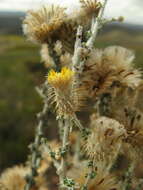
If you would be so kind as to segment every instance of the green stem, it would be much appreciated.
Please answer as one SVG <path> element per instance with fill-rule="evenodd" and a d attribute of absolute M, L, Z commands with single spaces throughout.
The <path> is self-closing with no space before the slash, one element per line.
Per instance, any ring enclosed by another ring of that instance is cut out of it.
<path fill-rule="evenodd" d="M 61 164 L 59 168 L 58 173 L 60 180 L 60 184 L 61 188 L 62 188 L 64 181 L 65 177 L 66 179 L 67 165 L 66 163 L 67 159 L 67 155 L 68 149 L 69 139 L 70 125 L 71 121 L 70 123 L 71 120 L 69 116 L 68 119 L 67 117 L 64 121 L 64 128 L 63 137 L 62 144 L 61 153 L 62 157 L 61 160 Z"/>
<path fill-rule="evenodd" d="M 31 161 L 30 165 L 31 169 L 30 173 L 26 177 L 27 184 L 25 185 L 24 190 L 29 190 L 34 186 L 35 182 L 35 178 L 38 174 L 38 169 L 40 165 L 41 157 L 40 145 L 41 145 L 43 134 L 43 129 L 42 129 L 46 121 L 46 118 L 48 110 L 48 105 L 46 99 L 45 100 L 43 110 L 38 114 L 37 115 L 39 121 L 38 125 L 36 129 L 35 138 L 34 142 L 31 147 Z M 40 94 L 41 93 L 40 95 L 42 95 L 41 91 L 43 90 L 39 90 Z"/>

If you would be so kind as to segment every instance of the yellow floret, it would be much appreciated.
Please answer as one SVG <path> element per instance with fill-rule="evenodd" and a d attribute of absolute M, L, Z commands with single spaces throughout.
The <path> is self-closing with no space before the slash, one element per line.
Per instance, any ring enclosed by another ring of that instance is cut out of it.
<path fill-rule="evenodd" d="M 51 84 L 53 87 L 58 88 L 63 88 L 61 89 L 68 87 L 68 86 L 71 82 L 73 78 L 73 73 L 74 75 L 73 71 L 68 68 L 64 67 L 63 67 L 61 71 L 62 72 L 57 72 L 53 70 L 50 71 L 48 75 L 48 79 L 47 77 L 49 84 Z"/>

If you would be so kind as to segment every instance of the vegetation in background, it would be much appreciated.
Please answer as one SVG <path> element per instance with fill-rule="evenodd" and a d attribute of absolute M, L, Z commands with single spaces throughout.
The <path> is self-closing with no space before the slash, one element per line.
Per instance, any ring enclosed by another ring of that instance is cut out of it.
<path fill-rule="evenodd" d="M 24 37 L 20 36 L 12 35 L 0 35 L 0 83 L 1 87 L 0 96 L 0 144 L 1 147 L 0 152 L 1 157 L 0 162 L 0 168 L 2 169 L 8 166 L 18 163 L 23 162 L 26 158 L 27 146 L 31 141 L 33 137 L 34 133 L 35 114 L 40 110 L 41 106 L 41 100 L 37 94 L 35 90 L 35 85 L 39 84 L 43 81 L 43 77 L 46 73 L 47 69 L 45 69 L 43 63 L 40 62 L 39 46 L 31 44 L 30 42 L 26 42 Z M 143 33 L 130 33 L 120 30 L 114 30 L 106 33 L 102 34 L 97 38 L 96 45 L 98 47 L 105 47 L 109 45 L 120 45 L 126 47 L 135 51 L 136 57 L 136 67 L 143 68 L 143 56 L 142 52 L 143 42 Z"/>

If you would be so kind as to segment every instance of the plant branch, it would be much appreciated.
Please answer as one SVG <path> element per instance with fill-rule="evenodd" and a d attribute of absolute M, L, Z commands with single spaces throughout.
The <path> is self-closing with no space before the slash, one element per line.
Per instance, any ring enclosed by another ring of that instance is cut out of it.
<path fill-rule="evenodd" d="M 48 105 L 46 99 L 44 101 L 44 106 L 42 111 L 38 114 L 37 115 L 38 121 L 39 119 L 38 125 L 36 129 L 35 138 L 34 142 L 31 146 L 30 149 L 31 147 L 31 170 L 29 175 L 27 176 L 26 177 L 27 184 L 25 186 L 25 190 L 30 190 L 31 188 L 35 183 L 35 178 L 38 174 L 38 171 L 37 171 L 40 165 L 41 158 L 41 154 L 40 150 L 41 140 L 43 136 L 43 127 L 46 121 L 46 117 L 48 110 Z M 39 94 L 44 98 L 44 95 L 42 94 L 42 90 L 38 88 L 36 88 Z"/>
<path fill-rule="evenodd" d="M 104 2 L 100 10 L 98 17 L 95 19 L 95 15 L 92 20 L 94 21 L 92 21 L 92 25 L 91 30 L 92 28 L 91 32 L 92 32 L 91 36 L 87 42 L 86 45 L 89 49 L 92 49 L 94 45 L 96 37 L 98 33 L 100 26 L 101 22 L 104 12 L 106 5 L 108 0 L 104 0 Z"/>
<path fill-rule="evenodd" d="M 74 159 L 73 160 L 75 167 L 77 163 L 79 163 L 80 158 L 80 154 L 81 142 L 81 135 L 82 134 L 78 133 L 75 146 Z"/>
<path fill-rule="evenodd" d="M 49 44 L 51 45 L 48 47 L 50 57 L 53 59 L 56 69 L 57 70 L 59 70 L 60 56 L 59 57 L 54 49 L 54 45 L 53 44 Z"/>
<path fill-rule="evenodd" d="M 49 145 L 44 141 L 43 145 L 44 144 L 45 144 L 43 148 L 46 152 L 48 152 L 52 159 L 54 165 L 57 170 L 58 170 L 59 166 L 60 168 L 60 163 L 56 160 L 55 156 L 52 156 L 53 151 L 52 150 L 50 146 L 51 145 Z"/>
<path fill-rule="evenodd" d="M 78 127 L 81 132 L 82 130 L 83 132 L 84 128 L 81 123 L 79 119 L 77 117 L 75 113 L 72 118 L 73 123 Z"/>
<path fill-rule="evenodd" d="M 80 61 L 81 54 L 81 50 L 82 46 L 81 41 L 82 43 L 82 37 L 83 27 L 81 26 L 79 26 L 77 30 L 76 39 L 74 50 L 74 54 L 72 60 L 73 64 L 73 68 L 72 68 L 76 75 L 77 74 L 80 72 L 81 72 L 82 69 L 81 68 L 82 65 L 80 63 L 81 59 Z"/>
<path fill-rule="evenodd" d="M 90 180 L 95 178 L 96 176 L 96 174 L 93 170 L 93 168 L 90 168 L 88 173 L 84 184 L 82 188 L 82 190 L 87 190 L 88 188 L 89 182 L 90 184 Z"/>
<path fill-rule="evenodd" d="M 68 116 L 64 121 L 64 127 L 63 138 L 62 142 L 61 155 L 62 156 L 61 160 L 61 164 L 57 172 L 60 178 L 60 185 L 62 186 L 64 182 L 64 180 L 66 177 L 66 173 L 67 169 L 66 164 L 67 156 L 69 141 L 68 143 L 69 139 L 70 125 L 71 121 L 70 123 L 70 119 Z"/>

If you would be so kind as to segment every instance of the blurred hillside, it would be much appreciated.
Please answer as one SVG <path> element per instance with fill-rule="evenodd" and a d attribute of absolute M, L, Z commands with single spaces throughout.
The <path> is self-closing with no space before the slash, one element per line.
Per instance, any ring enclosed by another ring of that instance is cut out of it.
<path fill-rule="evenodd" d="M 45 76 L 47 72 L 43 65 L 40 61 L 40 57 L 39 52 L 40 47 L 32 44 L 26 40 L 23 36 L 15 34 L 21 34 L 21 18 L 23 17 L 22 13 L 13 13 L 13 18 L 10 13 L 5 15 L 0 12 L 0 87 L 1 85 L 0 94 L 0 154 L 0 170 L 4 168 L 12 165 L 18 163 L 24 162 L 27 158 L 28 150 L 27 145 L 33 140 L 34 132 L 34 128 L 36 124 L 36 113 L 40 111 L 42 104 L 41 98 L 38 96 L 35 90 L 35 86 L 41 84 L 45 80 Z M 137 26 L 121 24 L 119 25 L 115 24 L 105 27 L 99 36 L 96 43 L 96 47 L 105 47 L 111 45 L 120 45 L 134 50 L 136 54 L 136 58 L 135 62 L 137 67 L 143 68 L 143 26 Z M 8 22 L 11 16 L 11 20 Z M 19 14 L 21 15 L 19 18 Z"/>
<path fill-rule="evenodd" d="M 0 11 L 0 34 L 20 34 L 22 33 L 22 29 L 21 25 L 23 17 L 24 17 L 25 13 L 21 12 L 6 12 Z"/>
<path fill-rule="evenodd" d="M 22 34 L 22 21 L 25 15 L 25 13 L 23 12 L 9 12 L 1 11 L 0 14 L 0 34 Z M 143 33 L 143 25 L 134 25 L 125 23 L 119 24 L 120 23 L 116 23 L 108 25 L 107 24 L 105 32 L 108 32 L 114 30 L 121 30 L 130 33 Z"/>

